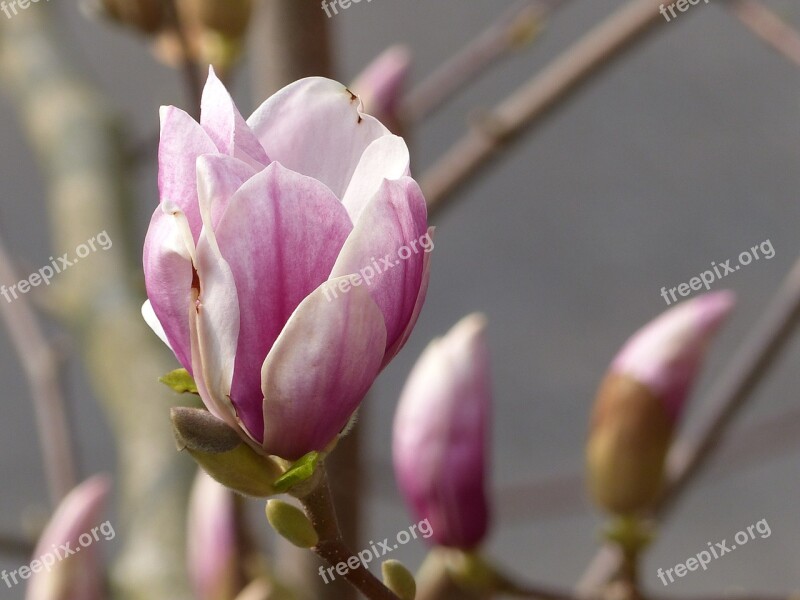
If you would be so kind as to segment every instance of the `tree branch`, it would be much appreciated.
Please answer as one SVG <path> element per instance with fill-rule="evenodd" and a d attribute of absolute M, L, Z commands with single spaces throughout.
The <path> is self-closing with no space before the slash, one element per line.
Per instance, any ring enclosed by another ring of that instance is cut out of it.
<path fill-rule="evenodd" d="M 431 212 L 439 211 L 451 197 L 453 193 L 493 161 L 500 150 L 508 146 L 555 109 L 564 106 L 564 100 L 577 91 L 604 67 L 608 65 L 663 20 L 658 10 L 661 0 L 632 0 L 593 29 L 531 80 L 487 114 L 422 177 L 421 184 Z"/>
<path fill-rule="evenodd" d="M 800 34 L 770 9 L 757 0 L 727 0 L 726 6 L 747 28 L 764 42 L 786 58 L 796 66 L 800 66 Z"/>

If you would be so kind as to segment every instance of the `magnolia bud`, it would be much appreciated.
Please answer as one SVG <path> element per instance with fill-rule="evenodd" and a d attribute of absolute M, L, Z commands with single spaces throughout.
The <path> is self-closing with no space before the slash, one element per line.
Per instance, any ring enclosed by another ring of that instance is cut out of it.
<path fill-rule="evenodd" d="M 174 435 L 179 450 L 187 450 L 196 461 L 212 478 L 229 488 L 248 496 L 265 497 L 275 493 L 273 483 L 282 473 L 280 467 L 271 459 L 257 453 L 239 437 L 235 431 L 205 410 L 181 407 L 172 409 L 171 414 Z"/>
<path fill-rule="evenodd" d="M 665 458 L 676 426 L 692 384 L 700 368 L 709 342 L 733 307 L 734 299 L 730 292 L 717 292 L 692 299 L 668 310 L 632 336 L 617 356 L 599 389 L 591 422 L 587 451 L 589 486 L 593 496 L 599 505 L 613 513 L 624 515 L 647 509 L 659 495 L 663 479 Z"/>
<path fill-rule="evenodd" d="M 402 563 L 393 559 L 391 559 L 383 562 L 381 568 L 383 581 L 387 588 L 402 600 L 414 600 L 416 596 L 416 583 L 413 575 Z"/>
<path fill-rule="evenodd" d="M 276 532 L 293 544 L 301 548 L 311 548 L 317 545 L 319 540 L 318 535 L 312 523 L 303 511 L 297 507 L 280 500 L 272 499 L 266 504 L 266 512 L 267 520 Z"/>

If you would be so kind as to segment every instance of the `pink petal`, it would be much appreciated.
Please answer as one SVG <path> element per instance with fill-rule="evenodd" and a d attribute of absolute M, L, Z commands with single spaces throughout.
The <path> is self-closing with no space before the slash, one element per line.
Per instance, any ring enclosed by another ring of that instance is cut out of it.
<path fill-rule="evenodd" d="M 258 439 L 263 431 L 261 367 L 270 349 L 289 318 L 303 299 L 325 281 L 352 226 L 344 208 L 328 189 L 317 181 L 288 170 L 277 163 L 272 164 L 252 178 L 234 195 L 216 228 L 216 236 L 222 254 L 232 270 L 236 284 L 241 320 L 231 397 L 239 415 L 254 439 Z"/>
<path fill-rule="evenodd" d="M 155 317 L 162 327 L 169 345 L 183 367 L 192 372 L 188 313 L 192 301 L 191 294 L 193 241 L 186 216 L 180 212 L 170 214 L 165 211 L 168 207 L 166 203 L 156 208 L 150 223 L 144 244 L 143 261 L 146 291 Z"/>
<path fill-rule="evenodd" d="M 422 280 L 416 302 L 410 319 L 403 333 L 387 350 L 383 363 L 383 368 L 400 352 L 410 337 L 420 314 L 425 301 L 430 279 L 430 252 L 425 252 L 423 260 L 423 273 Z M 428 230 L 428 236 L 432 241 L 435 228 L 431 226 Z"/>
<path fill-rule="evenodd" d="M 201 125 L 213 140 L 219 152 L 239 159 L 249 164 L 257 170 L 270 162 L 267 155 L 256 137 L 247 125 L 223 83 L 218 78 L 211 66 L 202 97 L 201 106 Z"/>
<path fill-rule="evenodd" d="M 346 242 L 331 274 L 331 278 L 371 270 L 376 274 L 367 288 L 384 315 L 387 331 L 387 349 L 394 347 L 402 337 L 413 316 L 422 285 L 424 270 L 424 252 L 418 240 L 426 234 L 426 207 L 424 199 L 417 183 L 412 178 L 404 177 L 396 181 L 384 180 L 377 194 L 364 210 Z"/>
<path fill-rule="evenodd" d="M 378 374 L 386 342 L 386 334 L 381 313 L 365 289 L 356 287 L 344 292 L 336 287 L 346 279 L 340 278 L 324 283 L 300 304 L 286 325 L 264 362 L 261 373 L 263 390 L 264 432 L 264 447 L 267 452 L 291 460 L 296 459 L 311 451 L 324 449 L 345 426 Z"/>
<path fill-rule="evenodd" d="M 368 146 L 360 160 L 342 200 L 342 202 L 347 209 L 352 221 L 356 223 L 365 207 L 372 199 L 379 190 L 384 179 L 395 180 L 410 174 L 410 161 L 408 149 L 403 139 L 393 135 L 388 135 L 377 139 Z"/>
<path fill-rule="evenodd" d="M 474 314 L 462 319 L 444 338 L 432 341 L 415 365 L 402 392 L 393 427 L 393 460 L 400 490 L 418 518 L 429 519 L 435 542 L 442 545 L 468 549 L 478 544 L 484 537 L 488 528 L 489 512 L 485 488 L 486 468 L 490 422 L 491 390 L 488 348 L 485 337 L 485 318 Z"/>
<path fill-rule="evenodd" d="M 707 346 L 717 331 L 734 307 L 735 297 L 731 291 L 721 291 L 702 295 L 670 308 L 637 332 L 628 341 L 612 363 L 611 370 L 631 377 L 648 387 L 665 402 L 666 407 L 673 420 L 678 419 L 692 384 L 702 364 Z"/>
<path fill-rule="evenodd" d="M 240 313 L 235 282 L 231 268 L 221 255 L 213 230 L 205 224 L 198 244 L 195 265 L 200 286 L 199 295 L 193 290 L 196 299 L 189 313 L 193 367 L 199 393 L 210 412 L 230 425 L 234 426 L 236 412 L 230 398 L 239 328 Z"/>
<path fill-rule="evenodd" d="M 280 90 L 261 105 L 247 121 L 270 157 L 292 170 L 322 181 L 341 199 L 365 150 L 375 140 L 390 133 L 377 119 L 361 112 L 359 99 L 343 85 L 325 78 L 313 77 L 297 81 Z"/>
<path fill-rule="evenodd" d="M 196 182 L 196 160 L 200 155 L 218 152 L 216 146 L 200 125 L 185 112 L 176 107 L 161 107 L 161 130 L 158 161 L 159 165 L 158 185 L 161 202 L 168 202 L 178 207 L 187 217 L 195 242 L 199 236 L 201 221 L 198 209 Z"/>
<path fill-rule="evenodd" d="M 198 194 L 202 200 L 201 209 L 208 209 L 210 213 L 210 221 L 212 228 L 216 228 L 217 224 L 224 213 L 232 196 L 247 181 L 255 175 L 257 171 L 247 163 L 233 157 L 224 155 L 205 155 L 198 158 L 197 165 L 197 180 Z"/>

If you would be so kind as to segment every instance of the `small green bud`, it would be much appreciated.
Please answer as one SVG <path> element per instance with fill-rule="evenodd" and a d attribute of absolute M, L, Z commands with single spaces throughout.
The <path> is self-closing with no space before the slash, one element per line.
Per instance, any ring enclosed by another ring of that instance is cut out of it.
<path fill-rule="evenodd" d="M 243 441 L 237 432 L 205 410 L 181 407 L 172 409 L 171 416 L 175 438 L 178 450 L 186 450 L 209 475 L 224 486 L 245 495 L 257 497 L 266 497 L 276 493 L 273 484 L 281 474 L 281 468 L 270 458 L 259 454 Z"/>
<path fill-rule="evenodd" d="M 267 519 L 276 532 L 293 544 L 301 548 L 313 548 L 319 541 L 318 535 L 312 523 L 303 511 L 297 507 L 280 500 L 272 499 L 266 504 L 266 513 Z"/>
<path fill-rule="evenodd" d="M 411 572 L 399 561 L 391 559 L 382 563 L 381 569 L 384 583 L 389 589 L 402 600 L 414 600 L 416 596 L 416 582 Z"/>
<path fill-rule="evenodd" d="M 198 389 L 194 380 L 186 369 L 181 368 L 170 372 L 159 378 L 159 382 L 163 383 L 178 393 L 186 393 L 199 394 Z"/>

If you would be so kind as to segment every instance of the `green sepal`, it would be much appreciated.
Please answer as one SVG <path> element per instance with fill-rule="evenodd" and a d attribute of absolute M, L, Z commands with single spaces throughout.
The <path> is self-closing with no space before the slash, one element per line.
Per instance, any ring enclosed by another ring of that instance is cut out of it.
<path fill-rule="evenodd" d="M 178 393 L 186 393 L 199 394 L 197 386 L 194 380 L 185 368 L 181 368 L 172 371 L 159 378 L 160 382 L 166 385 Z"/>
<path fill-rule="evenodd" d="M 274 489 L 279 493 L 284 493 L 288 491 L 293 487 L 310 479 L 313 475 L 321 457 L 320 453 L 316 451 L 312 451 L 302 457 L 293 463 L 273 484 Z"/>

